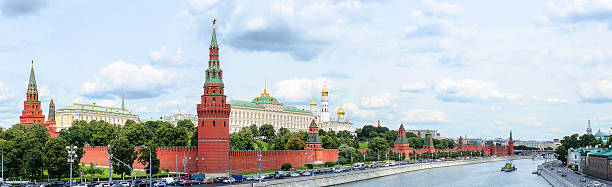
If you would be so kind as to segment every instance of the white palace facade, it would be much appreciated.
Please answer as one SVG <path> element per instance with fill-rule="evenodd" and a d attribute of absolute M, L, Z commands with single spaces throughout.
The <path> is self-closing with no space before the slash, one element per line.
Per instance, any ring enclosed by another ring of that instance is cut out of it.
<path fill-rule="evenodd" d="M 328 102 L 328 92 L 326 88 L 322 89 L 321 108 L 317 108 L 317 102 L 310 102 L 310 110 L 301 109 L 293 106 L 286 106 L 273 97 L 265 90 L 260 96 L 255 98 L 251 101 L 247 101 L 233 100 L 228 102 L 231 106 L 229 124 L 230 122 L 230 133 L 235 133 L 239 131 L 244 127 L 250 126 L 254 124 L 259 127 L 265 124 L 272 125 L 276 131 L 281 128 L 285 128 L 292 132 L 303 131 L 307 131 L 312 119 L 318 122 L 319 128 L 328 131 L 339 131 L 346 130 L 354 134 L 355 129 L 349 118 L 345 116 L 344 110 L 340 107 L 337 112 L 337 118 L 333 119 L 330 116 Z"/>

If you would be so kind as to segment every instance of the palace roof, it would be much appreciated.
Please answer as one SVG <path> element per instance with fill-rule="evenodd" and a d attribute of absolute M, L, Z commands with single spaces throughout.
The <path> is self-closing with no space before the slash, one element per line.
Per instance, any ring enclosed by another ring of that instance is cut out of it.
<path fill-rule="evenodd" d="M 76 103 L 60 110 L 83 110 L 97 112 L 102 112 L 109 113 L 120 114 L 135 115 L 135 114 L 125 109 L 116 108 L 110 107 L 106 107 L 93 104 L 95 105 L 80 104 Z"/>

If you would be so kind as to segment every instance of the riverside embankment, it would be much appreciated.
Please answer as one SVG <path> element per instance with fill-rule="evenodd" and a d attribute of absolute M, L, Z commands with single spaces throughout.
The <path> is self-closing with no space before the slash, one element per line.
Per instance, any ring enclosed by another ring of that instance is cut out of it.
<path fill-rule="evenodd" d="M 295 178 L 291 179 L 270 181 L 259 183 L 236 185 L 239 186 L 328 186 L 344 184 L 359 181 L 394 175 L 401 174 L 407 172 L 415 171 L 454 166 L 466 165 L 500 161 L 529 158 L 531 157 L 514 157 L 510 158 L 490 158 L 470 160 L 463 160 L 439 162 L 426 163 L 405 165 L 381 168 L 356 171 L 351 172 L 339 173 L 316 176 Z"/>
<path fill-rule="evenodd" d="M 544 167 L 544 164 L 538 166 L 538 173 L 543 178 L 550 184 L 555 187 L 570 187 L 579 186 L 577 185 L 576 185 L 571 182 L 565 177 L 560 176 L 560 174 L 555 174 L 555 172 L 551 171 L 550 168 Z M 567 173 L 570 174 L 574 174 L 572 173 Z M 578 180 L 580 179 L 575 179 Z"/>

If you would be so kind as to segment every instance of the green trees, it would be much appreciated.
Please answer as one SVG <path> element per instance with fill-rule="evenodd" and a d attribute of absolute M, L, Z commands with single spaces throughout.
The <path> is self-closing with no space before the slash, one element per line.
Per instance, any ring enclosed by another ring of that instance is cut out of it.
<path fill-rule="evenodd" d="M 254 137 L 249 127 L 244 127 L 237 133 L 230 134 L 230 149 L 235 150 L 253 150 L 257 146 L 255 142 Z"/>
<path fill-rule="evenodd" d="M 368 148 L 373 150 L 386 151 L 389 147 L 389 146 L 388 142 L 384 139 L 380 137 L 374 137 L 368 141 Z"/>
<path fill-rule="evenodd" d="M 569 136 L 564 136 L 560 143 L 563 144 L 556 149 L 557 157 L 560 160 L 564 163 L 567 161 L 567 150 L 571 148 L 576 148 L 590 146 L 594 147 L 595 146 L 599 144 L 603 144 L 602 140 L 595 138 L 594 135 L 586 134 L 585 134 L 581 136 L 577 134 L 573 134 Z"/>
<path fill-rule="evenodd" d="M 124 137 L 119 137 L 121 138 L 111 141 L 111 146 L 109 150 L 110 154 L 117 159 L 124 163 L 121 163 L 117 160 L 113 160 L 112 167 L 113 165 L 113 173 L 122 175 L 122 178 L 126 174 L 130 174 L 131 171 L 130 168 L 125 165 L 126 164 L 132 166 L 137 156 L 135 152 L 135 147 L 128 139 Z"/>
<path fill-rule="evenodd" d="M 42 159 L 44 163 L 44 167 L 48 170 L 49 178 L 57 178 L 58 181 L 62 176 L 69 176 L 69 163 L 67 162 L 68 154 L 64 148 L 69 145 L 67 141 L 63 138 L 59 137 L 57 138 L 53 138 L 46 142 L 45 147 L 44 153 Z"/>
<path fill-rule="evenodd" d="M 300 150 L 304 149 L 305 145 L 305 142 L 303 140 L 296 136 L 292 136 L 287 142 L 286 145 L 286 149 L 289 150 Z"/>
<path fill-rule="evenodd" d="M 259 128 L 259 135 L 264 137 L 266 142 L 269 142 L 275 135 L 275 131 L 273 126 L 271 125 L 265 124 L 260 127 Z"/>
<path fill-rule="evenodd" d="M 347 144 L 343 144 L 339 146 L 338 151 L 338 157 L 340 164 L 347 164 L 351 163 L 351 158 L 353 158 L 353 162 L 360 161 L 362 161 L 363 160 L 362 155 L 356 148 L 349 146 Z"/>
<path fill-rule="evenodd" d="M 158 142 L 159 146 L 186 146 L 189 134 L 188 130 L 184 127 L 179 127 L 175 128 L 175 127 L 168 123 L 162 123 L 160 127 L 156 130 L 155 135 L 153 136 L 156 141 Z"/>
<path fill-rule="evenodd" d="M 150 141 L 146 143 L 145 142 L 144 146 L 139 148 L 136 154 L 137 154 L 137 160 L 140 164 L 145 165 L 145 170 L 147 174 L 151 172 L 155 174 L 159 173 L 160 165 L 160 161 L 157 156 L 157 145 L 152 141 Z M 152 163 L 151 168 L 150 165 Z M 148 169 L 152 169 L 151 171 Z M 149 162 L 151 160 L 150 164 Z"/>

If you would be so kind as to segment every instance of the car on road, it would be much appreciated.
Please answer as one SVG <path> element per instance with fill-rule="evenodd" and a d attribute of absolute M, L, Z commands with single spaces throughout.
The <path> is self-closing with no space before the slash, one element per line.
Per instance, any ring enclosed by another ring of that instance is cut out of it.
<path fill-rule="evenodd" d="M 233 183 L 237 182 L 236 181 L 233 177 L 230 177 L 226 179 L 222 182 L 228 184 Z"/>
<path fill-rule="evenodd" d="M 313 174 L 309 171 L 305 170 L 303 171 L 302 172 L 301 170 L 300 175 L 305 176 L 309 176 Z"/>
<path fill-rule="evenodd" d="M 165 187 L 167 185 L 166 182 L 162 181 L 157 181 L 159 182 L 155 182 L 153 185 L 156 187 Z"/>
<path fill-rule="evenodd" d="M 229 179 L 226 177 L 218 177 L 214 179 L 214 183 L 223 183 L 224 180 Z"/>
<path fill-rule="evenodd" d="M 567 176 L 566 172 L 562 172 L 561 175 L 562 177 L 566 177 Z"/>
<path fill-rule="evenodd" d="M 214 179 L 208 178 L 210 179 L 204 179 L 206 180 L 202 181 L 202 184 L 213 184 L 214 183 Z"/>
<path fill-rule="evenodd" d="M 290 172 L 290 176 L 293 177 L 298 177 L 301 175 L 298 173 L 294 172 Z"/>
<path fill-rule="evenodd" d="M 605 185 L 606 184 L 603 184 L 597 181 L 593 181 L 586 186 L 588 187 L 601 187 Z"/>
<path fill-rule="evenodd" d="M 586 182 L 587 181 L 586 178 L 583 177 L 580 181 L 582 182 Z"/>
<path fill-rule="evenodd" d="M 182 181 L 178 184 L 181 186 L 190 186 L 194 184 L 192 180 L 180 180 Z"/>

